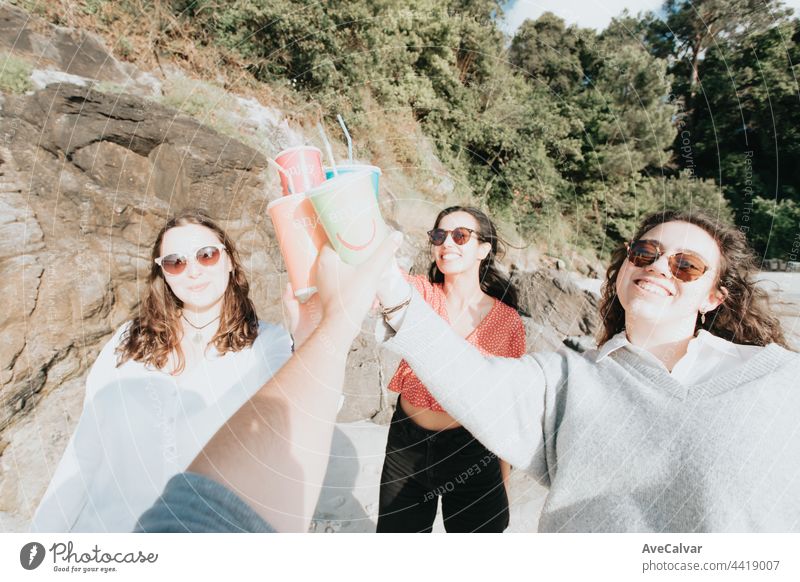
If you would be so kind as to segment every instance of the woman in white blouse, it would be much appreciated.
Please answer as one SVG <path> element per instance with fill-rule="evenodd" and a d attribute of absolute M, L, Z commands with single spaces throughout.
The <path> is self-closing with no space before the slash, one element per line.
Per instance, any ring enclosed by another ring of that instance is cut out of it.
<path fill-rule="evenodd" d="M 137 317 L 121 326 L 103 349 L 88 375 L 83 413 L 30 526 L 33 531 L 132 531 L 138 516 L 156 500 L 169 478 L 185 469 L 220 426 L 278 370 L 291 354 L 292 338 L 283 328 L 259 322 L 248 294 L 249 286 L 232 240 L 213 221 L 197 212 L 187 212 L 168 221 L 155 240 L 147 289 Z"/>

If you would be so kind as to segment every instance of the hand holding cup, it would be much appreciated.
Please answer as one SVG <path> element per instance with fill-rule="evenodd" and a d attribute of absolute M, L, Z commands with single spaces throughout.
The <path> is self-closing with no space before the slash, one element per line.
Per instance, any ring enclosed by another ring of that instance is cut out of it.
<path fill-rule="evenodd" d="M 390 236 L 386 237 L 371 256 L 361 264 L 356 266 L 345 263 L 329 245 L 324 246 L 317 261 L 316 276 L 319 298 L 322 308 L 323 316 L 321 325 L 339 346 L 349 346 L 361 330 L 361 323 L 373 304 L 379 283 L 387 269 L 397 269 L 392 258 L 402 242 L 402 234 L 394 231 Z"/>

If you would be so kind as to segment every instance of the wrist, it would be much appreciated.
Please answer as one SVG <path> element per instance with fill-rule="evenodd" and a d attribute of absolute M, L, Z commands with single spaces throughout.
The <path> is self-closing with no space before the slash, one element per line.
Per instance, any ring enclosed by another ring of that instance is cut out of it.
<path fill-rule="evenodd" d="M 390 308 L 399 305 L 411 297 L 412 286 L 399 272 L 392 279 L 389 285 L 386 285 L 383 289 L 379 289 L 378 295 L 378 299 L 383 308 Z"/>
<path fill-rule="evenodd" d="M 393 305 L 384 305 L 380 313 L 384 320 L 388 322 L 392 320 L 396 316 L 403 312 L 410 303 L 411 301 L 411 290 L 403 301 Z"/>
<path fill-rule="evenodd" d="M 314 337 L 318 337 L 328 350 L 335 352 L 346 357 L 353 342 L 360 332 L 360 327 L 356 327 L 346 316 L 337 314 L 324 317 L 315 331 Z"/>

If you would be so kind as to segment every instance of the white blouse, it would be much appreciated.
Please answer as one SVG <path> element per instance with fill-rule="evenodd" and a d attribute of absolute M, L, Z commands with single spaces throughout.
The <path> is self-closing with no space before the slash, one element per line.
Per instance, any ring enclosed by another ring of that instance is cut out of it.
<path fill-rule="evenodd" d="M 696 336 L 689 342 L 686 353 L 675 365 L 670 373 L 673 379 L 685 385 L 699 384 L 715 376 L 732 369 L 745 362 L 765 348 L 758 346 L 737 344 L 716 336 L 705 330 L 700 330 Z M 615 350 L 625 347 L 631 350 L 652 364 L 666 369 L 663 363 L 647 350 L 631 344 L 624 330 L 614 336 L 597 350 L 595 361 L 599 362 Z"/>
<path fill-rule="evenodd" d="M 82 415 L 31 524 L 31 531 L 50 532 L 130 532 L 141 514 L 154 503 L 171 477 L 185 470 L 212 436 L 290 357 L 292 341 L 288 332 L 281 327 L 259 322 L 259 336 L 251 347 L 220 356 L 211 346 L 203 362 L 176 377 L 131 360 L 117 368 L 115 350 L 129 322 L 122 326 L 105 346 L 88 374 Z"/>

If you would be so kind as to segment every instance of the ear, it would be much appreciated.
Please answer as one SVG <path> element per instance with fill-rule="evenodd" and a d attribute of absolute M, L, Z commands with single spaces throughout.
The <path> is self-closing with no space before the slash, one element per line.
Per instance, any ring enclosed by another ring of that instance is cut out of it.
<path fill-rule="evenodd" d="M 703 311 L 708 312 L 715 309 L 727 299 L 729 293 L 726 287 L 720 287 L 710 292 L 709 296 L 703 306 Z"/>
<path fill-rule="evenodd" d="M 481 261 L 489 255 L 491 251 L 491 243 L 487 242 L 484 242 L 479 245 L 477 256 Z"/>

